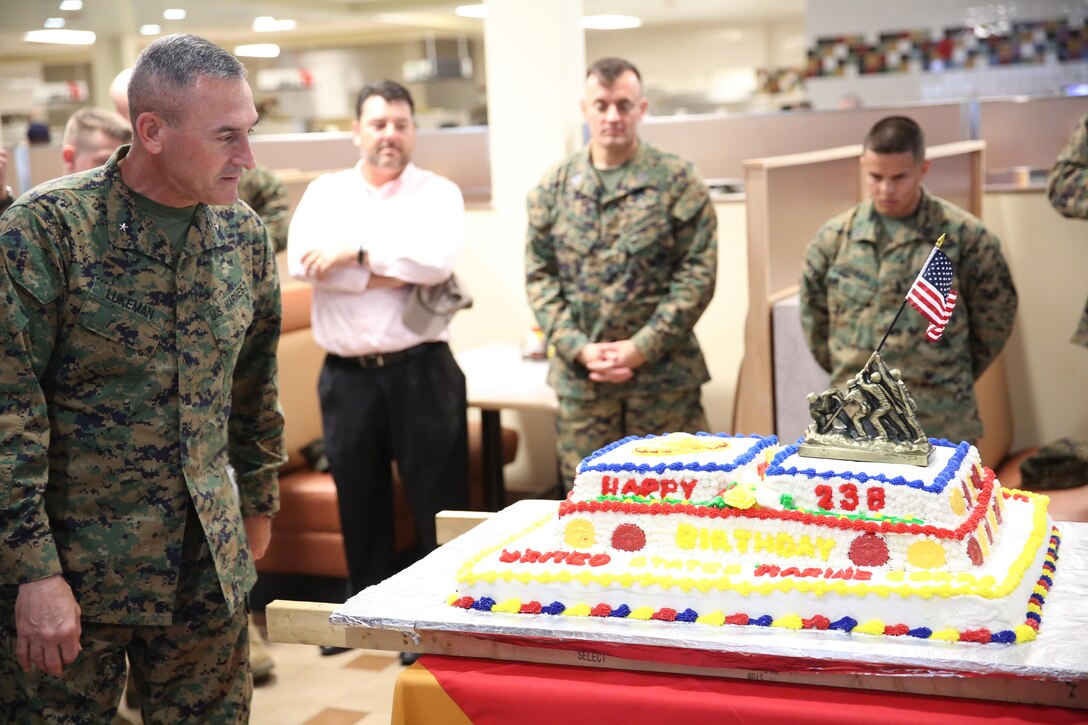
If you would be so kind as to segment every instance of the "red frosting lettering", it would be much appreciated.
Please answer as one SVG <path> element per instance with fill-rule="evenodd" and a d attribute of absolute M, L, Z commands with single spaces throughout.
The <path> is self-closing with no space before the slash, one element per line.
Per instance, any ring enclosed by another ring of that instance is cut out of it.
<path fill-rule="evenodd" d="M 819 568 L 806 568 L 801 572 L 801 576 L 806 577 L 820 577 L 822 574 L 822 570 Z"/>
<path fill-rule="evenodd" d="M 662 480 L 660 483 L 660 490 L 662 498 L 666 497 L 668 495 L 677 491 L 679 487 L 675 480 Z"/>
<path fill-rule="evenodd" d="M 788 567 L 780 572 L 779 576 L 800 576 L 801 574 L 800 569 L 796 567 Z"/>
<path fill-rule="evenodd" d="M 504 563 L 511 563 L 517 561 L 521 558 L 521 552 L 517 551 L 511 552 L 505 549 L 504 549 L 500 555 L 500 561 Z"/>
<path fill-rule="evenodd" d="M 601 478 L 601 496 L 614 495 L 618 495 L 618 480 L 606 475 Z"/>
<path fill-rule="evenodd" d="M 520 563 L 535 563 L 541 560 L 541 552 L 536 551 L 531 549 L 527 549 L 520 560 Z"/>
<path fill-rule="evenodd" d="M 610 562 L 611 558 L 607 553 L 593 554 L 589 559 L 589 565 L 593 567 L 602 566 Z"/>
<path fill-rule="evenodd" d="M 625 483 L 622 491 L 622 495 L 640 495 L 640 488 L 636 480 L 632 478 Z"/>
<path fill-rule="evenodd" d="M 572 552 L 567 556 L 566 561 L 567 564 L 575 566 L 580 566 L 584 565 L 589 557 L 588 554 L 580 552 Z"/>
<path fill-rule="evenodd" d="M 681 480 L 679 485 L 683 492 L 684 498 L 690 500 L 698 480 Z"/>
<path fill-rule="evenodd" d="M 655 479 L 647 478 L 642 481 L 640 492 L 642 496 L 647 497 L 659 490 L 659 482 Z"/>
<path fill-rule="evenodd" d="M 777 576 L 780 570 L 779 566 L 763 564 L 757 567 L 755 571 L 755 576 Z"/>
<path fill-rule="evenodd" d="M 861 581 L 866 581 L 871 579 L 871 572 L 859 569 L 854 572 L 854 579 Z"/>

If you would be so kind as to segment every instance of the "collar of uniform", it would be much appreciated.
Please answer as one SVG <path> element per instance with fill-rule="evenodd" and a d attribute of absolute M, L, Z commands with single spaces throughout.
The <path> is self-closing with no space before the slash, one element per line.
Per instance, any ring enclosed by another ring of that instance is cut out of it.
<path fill-rule="evenodd" d="M 648 172 L 646 173 L 645 164 L 647 149 L 646 143 L 639 139 L 634 155 L 626 162 L 627 171 L 612 194 L 606 192 L 590 157 L 589 146 L 581 153 L 571 178 L 572 183 L 579 194 L 593 198 L 599 198 L 600 203 L 608 203 L 614 200 L 651 185 Z"/>
<path fill-rule="evenodd" d="M 105 166 L 103 172 L 108 191 L 106 201 L 107 220 L 111 242 L 116 247 L 135 250 L 164 264 L 172 266 L 174 262 L 173 250 L 168 240 L 149 220 L 138 213 L 133 193 L 123 181 L 119 165 L 130 149 L 130 145 L 123 145 L 117 149 Z M 181 250 L 180 257 L 191 256 L 221 245 L 227 240 L 223 222 L 210 206 L 199 203 Z M 221 207 L 227 210 L 234 207 Z"/>
<path fill-rule="evenodd" d="M 920 241 L 935 242 L 944 224 L 944 218 L 939 205 L 923 185 L 915 222 L 910 228 L 915 234 L 892 239 L 884 239 L 885 250 Z M 850 230 L 850 238 L 852 242 L 862 242 L 875 243 L 881 238 L 887 236 L 878 214 L 875 209 L 871 199 L 865 199 L 857 208 Z"/>

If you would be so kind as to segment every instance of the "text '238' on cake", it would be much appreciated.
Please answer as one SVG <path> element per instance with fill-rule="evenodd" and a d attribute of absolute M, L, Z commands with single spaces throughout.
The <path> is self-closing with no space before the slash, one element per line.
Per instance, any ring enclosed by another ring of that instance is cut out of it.
<path fill-rule="evenodd" d="M 493 614 L 624 618 L 714 626 L 738 625 L 976 643 L 1015 643 L 1034 640 L 1055 571 L 1060 536 L 1047 514 L 1047 497 L 1003 488 L 972 445 L 925 438 L 913 417 L 913 402 L 895 371 L 889 371 L 877 355 L 846 389 L 810 397 L 814 422 L 802 444 L 781 447 L 773 437 L 678 433 L 626 438 L 590 455 L 581 463 L 572 491 L 557 511 L 469 558 L 457 573 L 452 605 Z"/>

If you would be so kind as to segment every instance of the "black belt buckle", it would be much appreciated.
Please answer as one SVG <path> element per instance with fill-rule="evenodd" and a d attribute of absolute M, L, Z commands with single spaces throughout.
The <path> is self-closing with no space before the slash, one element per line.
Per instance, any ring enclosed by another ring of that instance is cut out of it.
<path fill-rule="evenodd" d="M 384 356 L 380 353 L 366 356 L 359 356 L 357 360 L 360 366 L 365 369 L 379 369 L 385 366 L 385 361 Z"/>

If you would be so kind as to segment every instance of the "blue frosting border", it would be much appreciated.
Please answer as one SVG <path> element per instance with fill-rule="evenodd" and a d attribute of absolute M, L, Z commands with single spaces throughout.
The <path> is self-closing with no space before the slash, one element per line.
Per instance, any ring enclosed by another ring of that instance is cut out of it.
<path fill-rule="evenodd" d="M 650 440 L 667 434 L 640 436 L 629 436 L 593 452 L 579 464 L 578 473 L 592 472 L 629 473 L 645 474 L 650 473 L 662 474 L 666 471 L 679 471 L 710 472 L 717 471 L 730 472 L 753 461 L 758 453 L 778 443 L 777 436 L 743 435 L 734 435 L 723 433 L 696 432 L 695 436 L 707 436 L 731 439 L 760 439 L 758 443 L 729 464 L 711 463 L 702 464 L 681 462 L 663 463 L 651 466 L 645 463 L 628 462 L 608 464 L 591 464 L 592 460 L 600 457 L 618 447 L 637 440 Z"/>
<path fill-rule="evenodd" d="M 788 458 L 796 453 L 801 442 L 783 448 L 772 461 L 765 474 L 767 478 L 781 475 L 788 476 L 803 475 L 813 478 L 829 479 L 834 478 L 853 480 L 863 483 L 870 481 L 882 482 L 889 485 L 909 487 L 932 493 L 941 493 L 952 480 L 971 448 L 971 444 L 964 442 L 955 444 L 945 439 L 929 438 L 931 445 L 957 449 L 946 465 L 934 478 L 932 482 L 926 483 L 920 479 L 910 480 L 902 476 L 889 478 L 883 474 L 870 475 L 848 471 L 818 471 L 814 468 L 785 467 L 784 463 Z"/>

